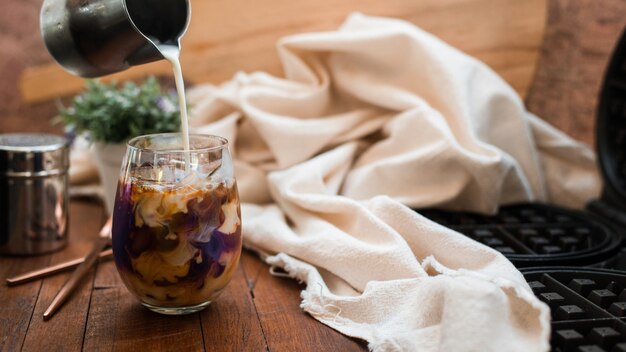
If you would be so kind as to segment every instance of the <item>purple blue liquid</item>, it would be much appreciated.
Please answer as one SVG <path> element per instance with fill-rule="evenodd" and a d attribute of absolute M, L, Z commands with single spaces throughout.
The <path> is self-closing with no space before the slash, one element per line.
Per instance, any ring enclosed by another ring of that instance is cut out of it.
<path fill-rule="evenodd" d="M 176 190 L 161 190 L 143 186 L 137 182 L 119 183 L 113 219 L 112 239 L 115 262 L 121 277 L 128 288 L 141 302 L 160 307 L 175 307 L 194 306 L 213 300 L 230 280 L 239 260 L 242 245 L 239 203 L 236 184 L 228 187 L 224 184 L 205 190 L 193 190 L 193 197 L 187 197 L 185 210 L 158 208 L 159 224 L 137 223 L 137 214 L 148 211 L 145 200 L 163 196 L 175 197 L 186 191 Z M 167 259 L 179 252 L 190 255 L 184 258 L 184 264 L 179 260 L 173 263 Z M 229 228 L 223 229 L 226 223 L 230 223 Z M 234 206 L 236 211 L 227 211 Z M 228 229 L 228 233 L 221 232 Z"/>

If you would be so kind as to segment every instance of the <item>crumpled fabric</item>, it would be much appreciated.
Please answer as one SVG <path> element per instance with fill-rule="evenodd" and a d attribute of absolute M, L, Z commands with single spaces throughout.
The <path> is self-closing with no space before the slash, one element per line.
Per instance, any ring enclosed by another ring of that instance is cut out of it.
<path fill-rule="evenodd" d="M 502 204 L 537 200 L 577 208 L 600 192 L 593 152 L 528 112 L 514 90 L 490 68 L 413 25 L 400 20 L 352 14 L 337 31 L 292 35 L 279 41 L 277 49 L 284 68 L 285 79 L 263 73 L 239 74 L 225 84 L 197 86 L 188 93 L 192 114 L 193 131 L 220 135 L 229 139 L 241 196 L 245 246 L 264 254 L 267 264 L 284 269 L 288 275 L 306 283 L 301 307 L 314 318 L 344 334 L 366 340 L 373 351 L 547 351 L 549 347 L 550 316 L 548 307 L 533 295 L 520 272 L 500 253 L 431 221 L 409 208 L 430 207 L 492 213 Z"/>

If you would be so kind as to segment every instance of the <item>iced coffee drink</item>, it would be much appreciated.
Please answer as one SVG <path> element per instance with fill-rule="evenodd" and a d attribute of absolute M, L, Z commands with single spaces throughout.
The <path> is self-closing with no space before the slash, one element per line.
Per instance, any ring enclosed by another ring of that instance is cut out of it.
<path fill-rule="evenodd" d="M 116 197 L 113 226 L 113 246 L 115 261 L 121 277 L 128 289 L 147 307 L 158 312 L 169 314 L 182 314 L 194 312 L 207 306 L 227 285 L 237 267 L 242 245 L 240 212 L 238 194 L 226 141 L 218 137 L 192 135 L 190 155 L 184 155 L 185 151 L 177 150 L 175 146 L 179 138 L 177 134 L 160 135 L 140 137 L 130 141 Z"/>

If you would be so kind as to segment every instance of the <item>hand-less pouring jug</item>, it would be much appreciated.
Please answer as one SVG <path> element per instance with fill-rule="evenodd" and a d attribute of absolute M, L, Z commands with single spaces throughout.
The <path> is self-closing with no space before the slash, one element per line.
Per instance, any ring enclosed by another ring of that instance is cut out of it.
<path fill-rule="evenodd" d="M 158 49 L 159 45 L 173 45 L 180 47 L 180 39 L 188 27 L 190 16 L 189 0 L 44 0 L 42 7 L 40 21 L 42 35 L 47 48 L 56 61 L 70 73 L 84 77 L 97 77 L 124 70 L 131 66 L 159 60 L 164 58 Z"/>

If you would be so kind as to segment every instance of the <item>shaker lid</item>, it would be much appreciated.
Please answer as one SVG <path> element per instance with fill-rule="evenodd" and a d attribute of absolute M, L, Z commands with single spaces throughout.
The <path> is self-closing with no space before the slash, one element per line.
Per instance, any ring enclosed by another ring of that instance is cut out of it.
<path fill-rule="evenodd" d="M 599 166 L 604 182 L 602 199 L 615 207 L 626 210 L 626 31 L 624 31 L 614 51 L 606 71 L 599 99 L 596 126 L 596 145 Z"/>
<path fill-rule="evenodd" d="M 47 134 L 37 134 L 17 133 L 15 134 L 0 134 L 0 176 L 27 177 L 34 177 L 51 175 L 65 173 L 69 166 L 69 152 L 67 139 L 59 136 Z"/>

